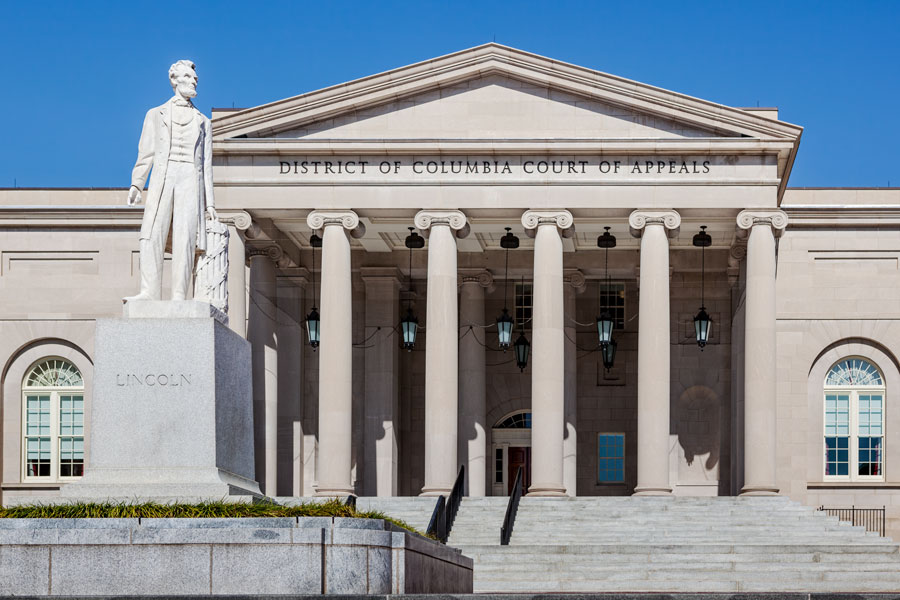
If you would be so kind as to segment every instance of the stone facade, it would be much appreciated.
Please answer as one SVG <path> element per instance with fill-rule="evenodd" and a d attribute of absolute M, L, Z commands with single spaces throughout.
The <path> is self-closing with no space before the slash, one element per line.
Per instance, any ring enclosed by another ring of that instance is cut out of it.
<path fill-rule="evenodd" d="M 730 108 L 492 44 L 253 109 L 216 111 L 212 119 L 217 209 L 230 231 L 229 326 L 253 345 L 256 478 L 268 495 L 297 496 L 352 491 L 364 495 L 413 495 L 442 491 L 460 463 L 485 481 L 468 482 L 470 492 L 505 495 L 515 453 L 546 476 L 534 491 L 583 495 L 628 495 L 638 491 L 691 495 L 784 494 L 813 506 L 887 506 L 889 532 L 900 533 L 900 410 L 900 320 L 900 189 L 787 189 L 801 128 L 778 120 L 775 110 Z M 0 359 L 2 363 L 2 499 L 57 495 L 64 479 L 25 473 L 23 383 L 32 366 L 47 356 L 69 360 L 83 375 L 85 460 L 90 469 L 90 414 L 95 320 L 121 314 L 120 298 L 138 289 L 137 238 L 142 208 L 125 207 L 127 189 L 106 190 L 0 190 Z M 862 357 L 878 368 L 885 382 L 882 472 L 866 479 L 825 475 L 823 382 L 831 366 L 847 357 Z M 607 225 L 618 240 L 609 254 L 609 279 L 625 293 L 615 366 L 603 369 L 594 322 L 607 272 L 596 239 Z M 495 320 L 505 306 L 515 313 L 517 284 L 534 284 L 524 333 L 532 343 L 532 358 L 521 373 L 510 351 L 498 351 Z M 621 481 L 600 481 L 600 434 L 624 435 Z M 702 351 L 694 341 L 693 317 L 699 309 L 702 270 L 705 307 L 714 321 L 710 342 Z M 410 306 L 421 325 L 414 350 L 400 349 L 400 319 Z M 307 345 L 304 318 L 314 305 L 323 315 L 322 347 Z M 535 429 L 496 429 L 507 417 L 531 410 Z M 403 242 L 410 226 L 429 236 L 427 246 L 410 254 Z M 703 224 L 713 238 L 701 270 L 701 252 L 690 240 Z M 506 257 L 498 241 L 508 226 L 522 243 Z M 530 211 L 572 216 L 552 223 L 522 219 Z M 460 350 L 483 348 L 484 361 L 452 350 L 454 338 Z M 310 247 L 313 228 L 326 238 L 323 249 Z M 680 219 L 654 224 L 655 214 L 668 212 Z"/>

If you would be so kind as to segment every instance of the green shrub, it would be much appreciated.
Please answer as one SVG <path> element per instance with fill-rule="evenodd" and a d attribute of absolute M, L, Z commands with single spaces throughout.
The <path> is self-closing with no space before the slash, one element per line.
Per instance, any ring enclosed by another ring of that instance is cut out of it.
<path fill-rule="evenodd" d="M 383 519 L 413 532 L 420 533 L 404 522 L 387 516 L 377 511 L 361 511 L 338 500 L 334 499 L 325 501 L 292 506 L 285 506 L 269 503 L 232 503 L 211 501 L 194 504 L 173 503 L 169 504 L 148 502 L 142 503 L 112 502 L 98 503 L 44 504 L 23 505 L 0 509 L 0 518 L 189 518 L 234 518 L 257 517 L 341 517 Z"/>

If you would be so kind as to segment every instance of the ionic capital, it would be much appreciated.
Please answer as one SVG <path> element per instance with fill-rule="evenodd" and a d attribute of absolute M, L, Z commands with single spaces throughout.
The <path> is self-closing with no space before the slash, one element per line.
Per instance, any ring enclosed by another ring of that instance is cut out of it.
<path fill-rule="evenodd" d="M 460 285 L 467 283 L 476 283 L 483 288 L 490 288 L 493 284 L 493 275 L 488 271 L 484 269 L 472 268 L 464 268 L 458 270 L 458 281 Z"/>
<path fill-rule="evenodd" d="M 783 211 L 779 210 L 742 210 L 737 217 L 737 226 L 742 230 L 749 230 L 753 227 L 759 225 L 771 226 L 774 236 L 779 238 L 787 226 L 788 220 L 787 214 Z"/>
<path fill-rule="evenodd" d="M 658 211 L 650 210 L 635 210 L 629 216 L 629 223 L 630 233 L 635 237 L 641 237 L 643 230 L 649 225 L 661 225 L 666 229 L 669 237 L 674 237 L 677 235 L 681 221 L 681 217 L 679 213 L 673 210 Z"/>
<path fill-rule="evenodd" d="M 224 213 L 221 211 L 218 212 L 218 220 L 239 230 L 244 231 L 248 230 L 251 226 L 252 222 L 252 218 L 249 213 L 244 211 L 228 212 Z"/>
<path fill-rule="evenodd" d="M 285 256 L 283 248 L 279 245 L 275 243 L 265 243 L 261 244 L 256 244 L 248 245 L 246 251 L 248 257 L 264 256 L 270 259 L 277 265 L 279 261 L 283 260 Z"/>
<path fill-rule="evenodd" d="M 554 225 L 563 231 L 573 227 L 574 223 L 574 219 L 571 213 L 567 210 L 548 211 L 532 210 L 528 210 L 522 216 L 521 220 L 523 227 L 527 230 L 531 230 L 535 229 L 541 225 Z"/>
<path fill-rule="evenodd" d="M 307 215 L 307 223 L 311 230 L 318 230 L 330 225 L 339 225 L 350 231 L 351 235 L 356 238 L 362 237 L 365 232 L 365 226 L 361 224 L 358 215 L 353 211 L 323 211 L 315 210 Z"/>
<path fill-rule="evenodd" d="M 467 226 L 467 220 L 465 214 L 458 210 L 422 210 L 415 215 L 414 222 L 416 227 L 421 230 L 427 230 L 436 225 L 447 225 L 452 229 L 457 231 L 462 230 Z"/>
<path fill-rule="evenodd" d="M 564 269 L 564 281 L 573 288 L 576 292 L 580 293 L 584 291 L 586 287 L 586 279 L 583 273 L 577 269 Z"/>

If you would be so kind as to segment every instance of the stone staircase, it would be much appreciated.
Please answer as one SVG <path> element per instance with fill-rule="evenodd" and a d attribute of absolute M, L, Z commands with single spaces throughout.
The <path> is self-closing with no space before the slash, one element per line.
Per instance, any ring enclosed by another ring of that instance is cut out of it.
<path fill-rule="evenodd" d="M 475 593 L 612 592 L 900 592 L 900 549 L 896 543 L 782 497 L 720 498 L 626 497 L 522 498 L 510 545 L 499 546 L 499 534 L 507 498 L 464 498 L 448 542 L 475 560 Z M 359 498 L 360 509 L 379 510 L 425 531 L 435 500 L 431 498 Z"/>

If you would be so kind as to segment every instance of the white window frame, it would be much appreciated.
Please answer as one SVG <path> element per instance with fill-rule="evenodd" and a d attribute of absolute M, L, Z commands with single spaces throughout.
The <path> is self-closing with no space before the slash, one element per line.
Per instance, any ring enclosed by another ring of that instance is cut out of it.
<path fill-rule="evenodd" d="M 21 433 L 20 437 L 21 449 L 20 472 L 22 482 L 43 482 L 52 483 L 73 481 L 80 479 L 81 475 L 69 476 L 60 476 L 60 446 L 62 438 L 80 437 L 84 445 L 85 388 L 83 381 L 83 377 L 77 368 L 71 361 L 58 357 L 43 357 L 33 364 L 28 370 L 22 384 L 21 405 Z M 82 378 L 82 383 L 78 386 L 27 386 L 28 381 L 35 368 L 51 360 L 58 360 L 69 364 Z M 49 434 L 34 436 L 28 435 L 27 426 L 28 410 L 27 403 L 28 396 L 50 396 L 50 427 Z M 61 396 L 81 396 L 82 402 L 82 435 L 60 435 L 60 424 Z M 29 474 L 27 441 L 28 437 L 49 437 L 51 441 L 50 448 L 50 474 L 46 476 Z"/>
<path fill-rule="evenodd" d="M 883 371 L 873 362 L 866 358 L 857 356 L 847 356 L 832 365 L 826 373 L 826 384 L 822 396 L 823 434 L 821 438 L 822 458 L 821 470 L 824 481 L 847 482 L 881 482 L 885 480 L 887 435 L 886 428 L 886 404 L 887 398 Z M 880 394 L 882 399 L 881 410 L 881 475 L 859 475 L 859 395 L 860 395 Z M 827 460 L 826 437 L 834 437 L 827 434 L 827 408 L 826 397 L 830 394 L 845 394 L 849 396 L 848 460 L 848 475 L 826 474 Z M 827 377 L 837 365 L 855 360 L 865 361 L 877 370 L 882 383 L 878 385 L 827 385 Z"/>

